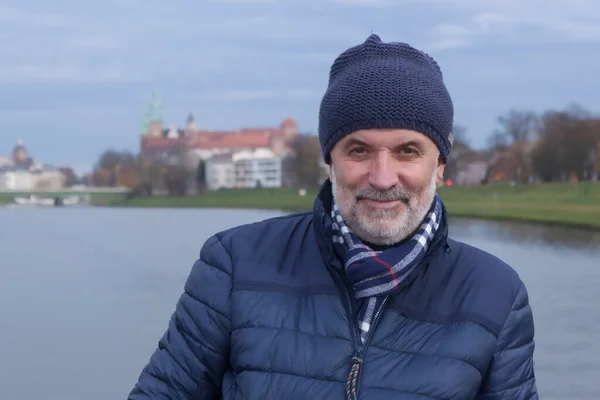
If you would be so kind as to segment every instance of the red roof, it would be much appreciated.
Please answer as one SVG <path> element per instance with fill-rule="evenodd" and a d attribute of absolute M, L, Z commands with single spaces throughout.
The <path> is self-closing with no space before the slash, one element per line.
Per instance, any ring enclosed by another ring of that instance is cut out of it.
<path fill-rule="evenodd" d="M 234 148 L 257 147 L 270 147 L 270 136 L 265 136 L 251 135 L 245 136 L 228 134 L 220 137 L 210 138 L 202 136 L 191 136 L 188 145 L 191 148 Z"/>
<path fill-rule="evenodd" d="M 283 121 L 282 121 L 281 125 L 282 127 L 291 126 L 296 126 L 297 124 L 297 123 L 293 118 L 289 117 L 288 117 Z"/>
<path fill-rule="evenodd" d="M 175 147 L 183 145 L 186 145 L 187 138 L 183 137 L 177 138 L 157 137 L 143 136 L 141 144 L 143 148 L 168 148 Z"/>
<path fill-rule="evenodd" d="M 237 130 L 220 130 L 216 131 L 206 130 L 199 130 L 192 133 L 188 136 L 177 138 L 153 137 L 142 137 L 142 148 L 170 148 L 183 145 L 189 148 L 239 148 L 270 147 L 271 143 L 271 137 L 284 137 L 284 128 L 296 125 L 296 121 L 291 118 L 286 118 L 279 127 L 264 127 L 244 128 Z"/>
<path fill-rule="evenodd" d="M 258 136 L 279 135 L 283 135 L 283 129 L 279 128 L 243 128 L 239 130 L 221 131 L 198 130 L 190 135 L 196 137 L 205 137 L 211 139 L 217 138 L 221 138 L 225 136 Z"/>

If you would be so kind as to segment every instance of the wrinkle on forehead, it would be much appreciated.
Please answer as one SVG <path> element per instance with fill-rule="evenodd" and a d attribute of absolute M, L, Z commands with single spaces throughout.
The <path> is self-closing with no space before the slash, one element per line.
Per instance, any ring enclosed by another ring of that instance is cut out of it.
<path fill-rule="evenodd" d="M 362 141 L 374 147 L 394 147 L 409 141 L 415 141 L 424 144 L 429 141 L 434 146 L 436 145 L 425 135 L 419 132 L 401 129 L 370 129 L 368 130 L 361 130 L 353 132 L 344 138 L 345 141 L 349 141 L 353 139 Z"/>

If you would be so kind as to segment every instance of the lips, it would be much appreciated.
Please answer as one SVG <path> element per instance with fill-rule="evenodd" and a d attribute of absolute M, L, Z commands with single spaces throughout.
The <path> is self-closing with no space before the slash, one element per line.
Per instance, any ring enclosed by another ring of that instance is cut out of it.
<path fill-rule="evenodd" d="M 361 200 L 365 202 L 368 204 L 372 207 L 384 209 L 389 209 L 394 208 L 398 206 L 403 202 L 399 200 L 391 201 L 384 201 L 369 199 L 363 199 Z"/>

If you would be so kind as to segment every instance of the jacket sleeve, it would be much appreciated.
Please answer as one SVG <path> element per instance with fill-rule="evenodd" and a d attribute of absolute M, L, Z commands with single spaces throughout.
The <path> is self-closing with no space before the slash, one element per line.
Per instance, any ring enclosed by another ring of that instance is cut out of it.
<path fill-rule="evenodd" d="M 514 299 L 507 319 L 498 337 L 497 346 L 488 371 L 484 379 L 478 398 L 480 400 L 538 400 L 538 395 L 534 371 L 534 326 L 532 310 L 529 301 L 527 291 L 522 281 Z"/>
<path fill-rule="evenodd" d="M 213 236 L 206 241 L 201 250 L 199 258 L 194 264 L 185 284 L 183 293 L 177 303 L 165 333 L 159 341 L 158 346 L 143 369 L 133 389 L 129 395 L 127 400 L 207 400 L 220 398 L 223 375 L 228 365 L 230 344 L 230 297 L 232 285 L 232 263 L 229 253 L 217 236 Z"/>

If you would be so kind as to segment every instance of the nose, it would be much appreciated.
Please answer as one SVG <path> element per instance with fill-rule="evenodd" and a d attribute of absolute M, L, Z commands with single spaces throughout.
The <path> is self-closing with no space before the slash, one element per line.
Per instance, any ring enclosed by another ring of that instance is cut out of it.
<path fill-rule="evenodd" d="M 371 185 L 379 190 L 386 190 L 398 184 L 399 182 L 398 174 L 395 168 L 394 162 L 386 151 L 380 151 L 372 160 L 370 164 L 369 177 L 369 182 Z"/>

